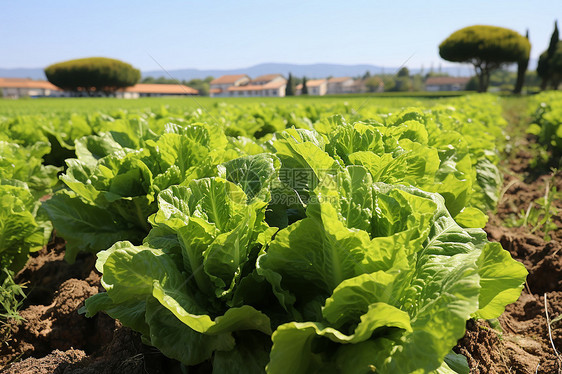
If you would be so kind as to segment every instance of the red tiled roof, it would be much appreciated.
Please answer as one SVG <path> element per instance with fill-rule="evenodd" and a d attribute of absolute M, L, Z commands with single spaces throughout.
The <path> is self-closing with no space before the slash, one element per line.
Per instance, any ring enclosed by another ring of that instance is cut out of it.
<path fill-rule="evenodd" d="M 250 78 L 245 74 L 239 74 L 235 75 L 224 75 L 218 78 L 217 78 L 210 82 L 211 85 L 220 84 L 233 84 L 239 80 L 243 78 Z"/>
<path fill-rule="evenodd" d="M 257 82 L 266 81 L 268 82 L 279 77 L 283 77 L 282 76 L 281 74 L 265 74 L 267 75 L 262 75 L 252 80 L 252 82 Z"/>
<path fill-rule="evenodd" d="M 183 85 L 171 84 L 144 84 L 140 83 L 130 87 L 125 88 L 125 92 L 145 93 L 162 94 L 187 94 L 194 95 L 198 94 L 198 91 L 188 86 Z"/>
<path fill-rule="evenodd" d="M 190 87 L 184 85 L 164 84 L 137 84 L 133 86 L 125 88 L 123 91 L 128 92 L 144 93 L 167 94 L 198 94 L 198 91 Z M 47 89 L 60 91 L 60 89 L 49 82 L 45 81 L 37 81 L 28 79 L 12 78 L 0 78 L 0 87 L 5 88 L 24 88 Z"/>
<path fill-rule="evenodd" d="M 425 85 L 440 85 L 459 84 L 463 85 L 468 83 L 468 81 L 472 78 L 468 77 L 428 77 L 425 82 Z"/>
<path fill-rule="evenodd" d="M 307 88 L 316 87 L 321 85 L 327 82 L 325 79 L 319 79 L 315 80 L 310 80 L 306 82 Z M 296 89 L 302 89 L 302 84 L 300 84 L 296 86 Z"/>
<path fill-rule="evenodd" d="M 215 94 L 221 93 L 223 90 L 219 88 L 213 88 L 209 90 L 210 93 Z"/>
<path fill-rule="evenodd" d="M 281 80 L 267 83 L 261 86 L 265 89 L 276 89 L 281 87 L 287 84 L 287 81 L 284 79 Z"/>
<path fill-rule="evenodd" d="M 333 77 L 328 80 L 328 83 L 342 83 L 346 81 L 353 79 L 349 77 Z"/>
<path fill-rule="evenodd" d="M 0 78 L 0 88 L 21 88 L 40 89 L 44 89 L 55 90 L 60 91 L 60 89 L 47 81 L 39 80 L 34 80 L 23 78 Z"/>

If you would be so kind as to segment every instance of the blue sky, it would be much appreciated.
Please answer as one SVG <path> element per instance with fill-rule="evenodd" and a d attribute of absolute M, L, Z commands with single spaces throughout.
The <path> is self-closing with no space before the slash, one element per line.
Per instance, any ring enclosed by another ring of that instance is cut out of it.
<path fill-rule="evenodd" d="M 295 1 L 273 2 L 249 0 L 233 1 L 143 1 L 108 1 L 104 0 L 88 1 L 53 0 L 49 1 L 2 1 L 0 8 L 0 68 L 44 67 L 52 63 L 80 57 L 101 56 L 122 59 L 143 70 L 159 70 L 149 54 L 167 69 L 190 68 L 211 69 L 226 69 L 251 66 L 262 62 L 368 64 L 393 67 L 400 65 L 412 55 L 406 66 L 411 68 L 451 66 L 438 56 L 438 44 L 456 29 L 475 24 L 488 24 L 511 28 L 523 34 L 529 29 L 532 46 L 531 57 L 536 58 L 547 48 L 555 19 L 562 21 L 562 4 L 561 0 L 533 1 L 478 0 L 470 1 L 328 1 Z"/>

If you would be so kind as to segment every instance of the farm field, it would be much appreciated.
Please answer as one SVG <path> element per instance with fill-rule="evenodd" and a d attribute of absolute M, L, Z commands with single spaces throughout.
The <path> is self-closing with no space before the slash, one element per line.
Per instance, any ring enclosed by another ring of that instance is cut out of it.
<path fill-rule="evenodd" d="M 260 104 L 273 105 L 342 104 L 347 103 L 355 108 L 367 105 L 381 107 L 402 107 L 422 102 L 428 105 L 434 101 L 445 100 L 449 97 L 462 96 L 462 92 L 414 92 L 409 96 L 405 96 L 405 93 L 385 93 L 365 95 L 355 94 L 349 94 L 341 96 L 324 96 L 320 97 L 308 96 L 276 98 L 263 97 L 259 98 L 227 98 L 191 97 L 167 97 L 163 98 L 151 97 L 140 98 L 135 100 L 107 98 L 94 98 L 90 99 L 78 98 L 50 98 L 7 100 L 0 100 L 0 114 L 5 116 L 20 115 L 66 113 L 79 113 L 84 114 L 99 110 L 106 112 L 119 109 L 134 110 L 147 109 L 158 109 L 163 105 L 183 111 L 189 111 L 202 107 L 209 108 L 218 103 L 223 103 L 245 105 Z"/>
<path fill-rule="evenodd" d="M 320 373 L 561 373 L 562 323 L 562 174 L 558 169 L 562 155 L 562 94 L 548 93 L 526 98 L 501 98 L 491 95 L 438 98 L 356 97 L 259 99 L 153 98 L 126 101 L 112 99 L 0 100 L 0 216 L 0 263 L 3 269 L 0 311 L 0 369 L 2 373 Z"/>

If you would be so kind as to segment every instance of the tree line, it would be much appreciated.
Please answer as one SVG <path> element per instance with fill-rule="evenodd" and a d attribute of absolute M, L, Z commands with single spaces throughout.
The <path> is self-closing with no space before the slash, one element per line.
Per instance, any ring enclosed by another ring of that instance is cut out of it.
<path fill-rule="evenodd" d="M 557 89 L 562 81 L 562 43 L 556 20 L 548 48 L 540 55 L 536 75 L 527 73 L 531 46 L 529 39 L 529 32 L 524 36 L 511 29 L 494 26 L 479 25 L 466 27 L 454 32 L 439 45 L 439 55 L 447 61 L 473 64 L 475 71 L 475 78 L 468 85 L 467 89 L 475 89 L 480 92 L 484 92 L 500 78 L 505 78 L 501 85 L 513 84 L 513 93 L 521 93 L 524 84 L 536 85 L 537 77 L 540 81 L 540 89 Z M 87 96 L 112 95 L 118 90 L 138 83 L 141 78 L 140 71 L 129 64 L 118 60 L 100 57 L 94 57 L 66 61 L 48 66 L 45 70 L 46 78 L 54 85 L 68 91 Z M 416 91 L 424 89 L 424 82 L 430 75 L 416 74 L 412 75 L 407 68 L 403 67 L 395 74 L 371 76 L 369 72 L 360 77 L 368 92 L 374 92 L 383 84 L 385 91 Z M 213 77 L 202 79 L 183 80 L 180 83 L 197 89 L 201 95 L 208 95 Z M 289 74 L 286 92 L 287 96 L 295 95 L 295 86 L 302 83 L 301 94 L 307 94 L 307 77 L 297 78 Z M 178 84 L 176 79 L 145 77 L 141 83 L 159 83 Z M 517 64 L 517 73 L 511 73 L 504 69 L 510 64 Z"/>

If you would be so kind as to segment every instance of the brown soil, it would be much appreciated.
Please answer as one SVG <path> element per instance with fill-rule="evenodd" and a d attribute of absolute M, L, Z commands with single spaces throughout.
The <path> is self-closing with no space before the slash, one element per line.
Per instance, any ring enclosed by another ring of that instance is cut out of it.
<path fill-rule="evenodd" d="M 73 265 L 64 261 L 65 242 L 58 238 L 44 249 L 34 255 L 17 277 L 17 282 L 27 284 L 28 297 L 24 308 L 19 312 L 24 321 L 10 321 L 10 334 L 0 347 L 0 374 L 21 374 L 26 373 L 41 374 L 52 373 L 77 374 L 120 373 L 173 373 L 179 370 L 177 362 L 167 359 L 155 349 L 142 344 L 139 335 L 102 313 L 89 319 L 77 312 L 87 298 L 101 291 L 100 276 L 94 268 L 95 256 L 88 254 L 81 254 Z"/>
<path fill-rule="evenodd" d="M 543 175 L 532 181 L 516 176 L 532 174 L 528 167 L 530 158 L 528 153 L 521 151 L 509 163 L 504 182 L 505 193 L 500 202 L 497 213 L 491 217 L 485 229 L 490 240 L 499 242 L 514 258 L 523 263 L 529 272 L 525 289 L 517 302 L 507 307 L 505 313 L 498 318 L 499 326 L 493 329 L 487 321 L 468 321 L 466 336 L 459 341 L 455 351 L 467 357 L 472 373 L 478 374 L 497 373 L 562 373 L 562 363 L 555 353 L 550 338 L 559 353 L 562 349 L 562 322 L 551 322 L 551 331 L 549 332 L 545 308 L 545 296 L 548 306 L 548 313 L 550 321 L 562 314 L 562 199 L 555 200 L 554 204 L 559 213 L 551 219 L 557 224 L 558 229 L 550 232 L 551 238 L 548 242 L 544 240 L 544 233 L 538 229 L 533 232 L 531 227 L 506 227 L 506 222 L 512 222 L 519 217 L 521 211 L 526 211 L 530 203 L 544 196 L 547 181 L 557 186 L 558 191 L 562 191 L 562 172 L 553 175 Z"/>

